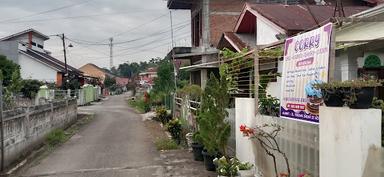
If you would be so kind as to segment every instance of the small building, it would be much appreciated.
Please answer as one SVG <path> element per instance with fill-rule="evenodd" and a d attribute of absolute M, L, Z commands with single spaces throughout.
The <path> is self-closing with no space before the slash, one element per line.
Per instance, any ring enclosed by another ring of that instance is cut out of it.
<path fill-rule="evenodd" d="M 333 17 L 335 7 L 326 5 L 308 5 L 294 4 L 290 5 L 278 4 L 270 4 L 246 3 L 232 32 L 223 33 L 217 48 L 221 50 L 226 48 L 238 53 L 247 47 L 250 51 L 257 46 L 261 47 L 278 43 L 288 37 L 304 31 L 314 29 L 321 25 L 328 23 L 331 17 Z M 259 74 L 264 76 L 269 75 L 277 75 L 282 72 L 283 63 L 282 58 L 278 59 L 259 60 Z M 276 76 L 277 77 L 269 77 L 271 81 L 266 89 L 267 93 L 278 98 L 280 97 L 280 78 Z M 364 11 L 370 7 L 365 6 L 348 6 L 343 8 L 346 16 L 349 16 Z M 250 84 L 240 83 L 244 88 L 239 88 L 243 90 L 248 88 Z M 241 70 L 241 72 L 251 72 L 252 68 Z M 245 81 L 247 76 L 242 76 Z M 248 79 L 252 80 L 252 76 Z M 246 94 L 242 96 L 248 96 Z"/>
<path fill-rule="evenodd" d="M 44 49 L 44 42 L 49 39 L 49 37 L 33 29 L 29 29 L 0 39 L 0 54 L 4 55 L 15 63 L 19 65 L 21 69 L 20 71 L 22 79 L 34 79 L 50 83 L 56 83 L 57 86 L 61 86 L 65 75 L 66 74 L 65 63 L 54 57 L 50 55 L 51 53 Z M 67 65 L 68 74 L 73 75 L 78 78 L 81 83 L 83 83 L 83 77 L 81 71 L 69 65 Z"/>
<path fill-rule="evenodd" d="M 139 73 L 139 84 L 142 86 L 146 86 L 150 88 L 153 86 L 154 82 L 154 80 L 157 76 L 157 68 L 156 68 L 150 67 L 152 68 L 149 68 L 144 72 Z"/>
<path fill-rule="evenodd" d="M 85 74 L 88 76 L 95 78 L 98 78 L 101 83 L 104 83 L 105 78 L 107 77 L 111 77 L 111 78 L 115 77 L 115 76 L 108 72 L 104 69 L 99 67 L 96 65 L 92 63 L 88 63 L 80 67 L 79 70 L 80 70 Z"/>
<path fill-rule="evenodd" d="M 300 32 L 310 30 L 328 22 L 331 17 L 333 16 L 335 8 L 334 6 L 320 5 L 309 5 L 307 6 L 299 4 L 290 5 L 278 4 L 270 4 L 246 3 L 244 6 L 242 11 L 233 30 L 222 34 L 218 47 L 220 49 L 227 48 L 236 51 L 240 51 L 244 48 L 253 48 L 257 45 L 261 46 L 270 44 L 296 34 Z M 348 6 L 343 8 L 346 16 L 354 15 L 369 8 L 366 6 Z"/>

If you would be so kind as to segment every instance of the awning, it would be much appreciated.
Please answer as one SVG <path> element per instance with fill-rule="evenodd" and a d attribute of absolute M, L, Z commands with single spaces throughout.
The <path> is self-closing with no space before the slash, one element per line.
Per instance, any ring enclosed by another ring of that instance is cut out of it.
<path fill-rule="evenodd" d="M 169 59 L 173 59 L 174 56 L 175 59 L 189 59 L 192 57 L 206 55 L 218 54 L 219 52 L 219 50 L 212 48 L 211 49 L 206 51 L 202 51 L 202 49 L 197 47 L 175 47 L 167 54 L 166 58 Z M 173 55 L 173 57 L 171 56 Z"/>

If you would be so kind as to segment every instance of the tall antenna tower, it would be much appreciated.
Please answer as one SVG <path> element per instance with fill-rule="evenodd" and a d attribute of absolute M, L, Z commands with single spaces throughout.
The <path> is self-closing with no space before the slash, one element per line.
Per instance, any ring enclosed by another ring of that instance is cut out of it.
<path fill-rule="evenodd" d="M 345 13 L 343 7 L 342 0 L 336 0 L 336 3 L 334 11 L 333 17 L 345 17 Z"/>
<path fill-rule="evenodd" d="M 110 42 L 109 47 L 110 45 L 110 69 L 114 68 L 113 67 L 113 39 L 112 36 L 109 40 Z"/>

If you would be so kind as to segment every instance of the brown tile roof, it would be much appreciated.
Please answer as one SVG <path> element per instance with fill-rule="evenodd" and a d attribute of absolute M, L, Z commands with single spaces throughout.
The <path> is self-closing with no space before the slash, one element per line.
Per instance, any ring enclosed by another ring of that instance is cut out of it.
<path fill-rule="evenodd" d="M 307 30 L 316 26 L 315 20 L 311 17 L 310 10 L 319 23 L 323 23 L 328 21 L 333 16 L 334 10 L 334 6 L 325 6 L 309 5 L 310 12 L 305 5 L 294 5 L 272 4 L 248 4 L 250 8 L 282 28 L 286 30 L 295 31 L 300 31 Z M 353 15 L 369 8 L 365 6 L 351 6 L 349 7 L 344 7 L 344 11 L 346 16 Z"/>
<path fill-rule="evenodd" d="M 235 45 L 236 45 L 237 48 L 241 50 L 244 48 L 248 47 L 246 43 L 241 40 L 234 32 L 224 32 L 224 38 L 228 38 L 226 39 L 229 40 Z"/>

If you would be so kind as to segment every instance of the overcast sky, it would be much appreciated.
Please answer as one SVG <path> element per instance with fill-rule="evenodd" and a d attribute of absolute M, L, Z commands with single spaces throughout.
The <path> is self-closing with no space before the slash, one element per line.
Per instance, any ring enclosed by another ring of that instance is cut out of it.
<path fill-rule="evenodd" d="M 0 0 L 0 38 L 29 28 L 33 28 L 47 35 L 51 35 L 64 33 L 68 38 L 74 42 L 67 40 L 67 44 L 72 43 L 74 47 L 68 49 L 68 64 L 79 67 L 87 63 L 93 63 L 101 67 L 109 67 L 109 46 L 105 45 L 110 37 L 114 37 L 114 42 L 123 44 L 116 44 L 114 48 L 114 65 L 129 61 L 130 62 L 144 61 L 156 57 L 163 57 L 167 54 L 171 47 L 171 43 L 170 20 L 169 11 L 166 6 L 167 2 L 163 0 L 55 0 Z M 189 11 L 172 11 L 174 28 L 174 35 L 176 46 L 190 46 L 190 15 Z M 63 55 L 61 39 L 52 35 L 51 39 L 45 42 L 45 49 L 51 51 L 53 56 L 62 60 Z"/>

